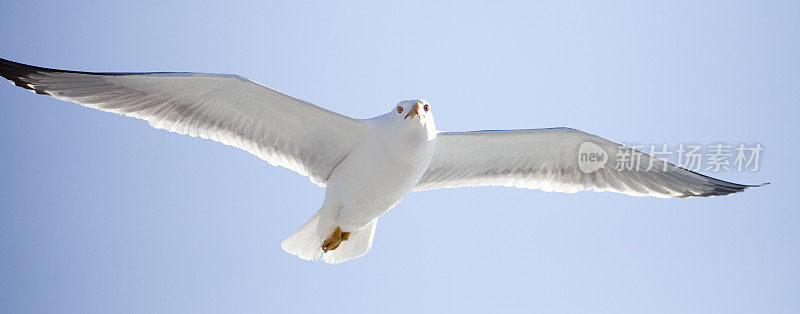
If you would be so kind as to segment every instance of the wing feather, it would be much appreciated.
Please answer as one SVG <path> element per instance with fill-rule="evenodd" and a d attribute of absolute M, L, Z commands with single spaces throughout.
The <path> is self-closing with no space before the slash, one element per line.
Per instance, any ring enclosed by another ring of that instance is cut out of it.
<path fill-rule="evenodd" d="M 364 137 L 366 128 L 363 122 L 318 107 L 238 76 L 213 74 L 152 72 L 148 73 L 95 73 L 59 70 L 37 67 L 0 59 L 0 75 L 21 87 L 62 100 L 78 103 L 83 106 L 146 120 L 151 126 L 173 132 L 216 141 L 245 150 L 273 165 L 285 167 L 308 177 L 313 182 L 323 187 L 334 169 Z"/>
<path fill-rule="evenodd" d="M 620 152 L 633 149 L 603 138 L 570 128 L 554 128 L 550 129 L 461 132 L 444 132 L 438 134 L 436 150 L 428 169 L 415 188 L 416 191 L 469 186 L 505 186 L 571 193 L 583 190 L 610 191 L 639 196 L 673 197 L 713 196 L 735 193 L 755 186 L 738 184 L 715 179 L 686 169 L 637 151 L 641 159 L 630 169 L 616 169 L 615 164 Z M 579 162 L 579 151 L 581 144 L 586 142 L 591 143 L 602 149 L 608 156 L 603 167 L 593 171 L 582 171 Z"/>

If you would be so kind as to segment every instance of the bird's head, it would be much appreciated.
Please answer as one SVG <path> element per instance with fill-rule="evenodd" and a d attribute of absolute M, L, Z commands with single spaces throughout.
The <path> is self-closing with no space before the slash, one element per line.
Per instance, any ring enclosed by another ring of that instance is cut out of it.
<path fill-rule="evenodd" d="M 422 99 L 415 99 L 413 100 L 404 100 L 397 104 L 389 114 L 394 121 L 402 121 L 406 124 L 412 126 L 424 126 L 428 124 L 433 124 L 433 115 L 430 104 L 426 101 Z"/>
<path fill-rule="evenodd" d="M 431 105 L 425 100 L 419 99 L 400 101 L 388 114 L 389 118 L 399 127 L 409 132 L 423 134 L 429 139 L 435 138 L 436 129 Z"/>

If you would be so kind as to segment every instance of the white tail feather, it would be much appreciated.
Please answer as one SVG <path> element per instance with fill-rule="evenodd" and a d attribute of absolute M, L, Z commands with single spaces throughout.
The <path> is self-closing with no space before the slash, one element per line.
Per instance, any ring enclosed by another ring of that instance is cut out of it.
<path fill-rule="evenodd" d="M 317 212 L 312 218 L 290 237 L 283 241 L 281 245 L 282 249 L 288 253 L 295 255 L 302 259 L 309 260 L 316 260 L 320 259 L 322 253 L 321 244 L 325 237 L 318 232 L 320 219 L 320 212 Z"/>
<path fill-rule="evenodd" d="M 313 217 L 296 232 L 291 236 L 282 242 L 281 246 L 284 251 L 297 256 L 302 259 L 314 261 L 322 259 L 327 263 L 339 263 L 362 256 L 370 250 L 377 222 L 377 218 L 361 229 L 350 233 L 349 239 L 341 243 L 339 247 L 324 254 L 321 247 L 323 242 L 334 231 L 336 220 L 320 214 L 321 211 L 316 213 Z"/>
<path fill-rule="evenodd" d="M 334 264 L 357 258 L 365 254 L 370 250 L 373 240 L 377 223 L 377 217 L 365 226 L 365 227 L 350 234 L 349 239 L 341 243 L 339 247 L 332 251 L 323 254 L 323 260 L 327 263 Z"/>

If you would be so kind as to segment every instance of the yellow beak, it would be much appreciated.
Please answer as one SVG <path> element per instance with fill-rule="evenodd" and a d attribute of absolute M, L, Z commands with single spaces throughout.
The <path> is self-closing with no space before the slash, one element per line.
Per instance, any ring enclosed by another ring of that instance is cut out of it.
<path fill-rule="evenodd" d="M 419 102 L 416 102 L 408 113 L 404 118 L 404 120 L 407 118 L 411 117 L 413 119 L 414 116 L 419 116 L 421 120 L 421 117 L 419 111 Z"/>

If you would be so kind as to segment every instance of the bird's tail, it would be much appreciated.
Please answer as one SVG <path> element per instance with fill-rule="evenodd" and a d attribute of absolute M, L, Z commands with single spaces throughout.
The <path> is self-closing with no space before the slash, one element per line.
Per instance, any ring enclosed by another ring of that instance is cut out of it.
<path fill-rule="evenodd" d="M 362 256 L 370 250 L 374 235 L 377 222 L 377 218 L 372 221 L 366 226 L 359 230 L 351 232 L 348 240 L 342 242 L 340 246 L 334 250 L 324 253 L 321 248 L 324 240 L 329 237 L 335 228 L 336 220 L 320 214 L 321 211 L 316 213 L 313 217 L 296 232 L 291 236 L 282 242 L 281 247 L 288 253 L 298 256 L 299 258 L 312 261 L 321 259 L 328 263 L 339 263 Z"/>

